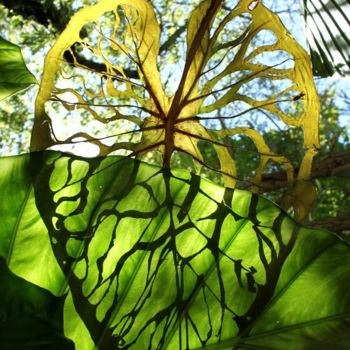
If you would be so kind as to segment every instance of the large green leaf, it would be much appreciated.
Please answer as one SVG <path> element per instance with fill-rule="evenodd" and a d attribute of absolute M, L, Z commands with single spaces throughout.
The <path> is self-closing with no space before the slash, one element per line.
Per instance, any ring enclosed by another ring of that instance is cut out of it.
<path fill-rule="evenodd" d="M 25 64 L 21 53 L 21 49 L 16 45 L 0 37 L 0 101 L 8 97 L 17 92 L 26 88 L 32 84 L 37 84 L 37 81 L 27 68 Z"/>
<path fill-rule="evenodd" d="M 0 160 L 1 178 L 0 194 L 1 219 L 5 227 L 1 232 L 1 251 L 11 271 L 59 296 L 70 290 L 65 305 L 65 335 L 73 339 L 78 350 L 101 349 L 271 349 L 329 349 L 346 349 L 350 341 L 350 299 L 349 292 L 350 254 L 349 246 L 328 232 L 308 229 L 298 225 L 274 204 L 252 193 L 220 187 L 186 171 L 166 171 L 125 157 L 114 157 L 86 159 L 50 151 Z M 36 263 L 27 266 L 31 259 Z"/>
<path fill-rule="evenodd" d="M 349 37 L 350 23 L 349 15 L 350 11 L 350 0 L 303 0 L 305 21 L 307 30 L 307 36 L 310 47 L 310 52 L 313 64 L 314 74 L 322 76 L 331 76 L 336 72 L 342 75 L 349 75 L 350 71 L 350 39 Z"/>

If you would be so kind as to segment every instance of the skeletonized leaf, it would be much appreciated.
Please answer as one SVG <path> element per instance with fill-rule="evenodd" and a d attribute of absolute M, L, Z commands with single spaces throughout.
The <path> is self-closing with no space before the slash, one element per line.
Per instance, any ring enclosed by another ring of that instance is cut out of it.
<path fill-rule="evenodd" d="M 175 152 L 191 157 L 197 171 L 217 171 L 226 186 L 236 187 L 238 177 L 232 141 L 236 135 L 250 138 L 260 159 L 254 175 L 246 181 L 254 191 L 260 190 L 262 174 L 270 166 L 281 165 L 287 173 L 288 183 L 287 198 L 284 202 L 294 206 L 296 219 L 301 220 L 309 208 L 295 189 L 308 179 L 313 158 L 319 146 L 318 133 L 319 103 L 313 80 L 310 60 L 307 53 L 289 34 L 276 14 L 268 10 L 260 1 L 241 0 L 232 9 L 219 1 L 204 0 L 190 14 L 187 27 L 186 56 L 182 74 L 172 80 L 174 95 L 167 95 L 158 66 L 158 58 L 160 31 L 153 9 L 147 0 L 103 0 L 93 6 L 86 7 L 73 16 L 70 23 L 50 51 L 46 59 L 44 73 L 36 103 L 36 114 L 32 137 L 32 151 L 54 147 L 79 153 L 79 149 L 94 155 L 105 155 L 117 152 L 145 159 L 156 154 L 164 166 L 169 167 Z M 291 160 L 280 154 L 275 153 L 262 136 L 248 130 L 249 116 L 256 121 L 266 116 L 276 124 L 301 128 L 303 133 L 302 145 L 305 150 L 296 179 Z M 72 128 L 70 123 L 63 122 L 66 117 L 73 121 L 83 121 L 84 126 Z M 260 40 L 265 34 L 268 42 Z"/>

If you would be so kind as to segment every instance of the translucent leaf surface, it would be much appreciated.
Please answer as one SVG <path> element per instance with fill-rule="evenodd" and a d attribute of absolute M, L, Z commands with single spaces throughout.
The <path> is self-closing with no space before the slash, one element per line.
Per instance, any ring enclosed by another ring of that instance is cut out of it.
<path fill-rule="evenodd" d="M 188 172 L 163 170 L 126 157 L 82 158 L 55 152 L 38 152 L 30 155 L 0 160 L 1 178 L 1 221 L 6 220 L 3 210 L 11 204 L 27 210 L 13 211 L 20 219 L 6 221 L 7 235 L 1 230 L 1 242 L 11 240 L 11 233 L 26 240 L 26 250 L 22 250 L 23 256 L 35 260 L 38 254 L 52 251 L 62 273 L 45 262 L 17 270 L 20 259 L 10 260 L 18 244 L 14 239 L 9 255 L 9 245 L 3 245 L 2 253 L 12 271 L 21 271 L 21 277 L 53 292 L 70 290 L 65 307 L 65 334 L 73 338 L 77 350 L 101 349 L 284 349 L 291 345 L 297 349 L 326 348 L 346 349 L 349 340 L 350 299 L 348 295 L 350 266 L 349 246 L 330 233 L 301 227 L 269 201 L 249 192 L 221 187 Z M 21 212 L 31 209 L 32 220 L 21 226 Z M 58 278 L 45 280 L 53 272 Z"/>
<path fill-rule="evenodd" d="M 22 90 L 26 88 L 32 84 L 36 84 L 37 82 L 34 76 L 30 72 L 27 68 L 24 62 L 21 52 L 20 48 L 16 45 L 0 37 L 0 101 L 10 96 L 18 91 Z"/>

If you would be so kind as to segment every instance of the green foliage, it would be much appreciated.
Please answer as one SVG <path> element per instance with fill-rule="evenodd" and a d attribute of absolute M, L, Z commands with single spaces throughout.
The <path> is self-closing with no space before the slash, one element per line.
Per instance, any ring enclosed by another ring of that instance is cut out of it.
<path fill-rule="evenodd" d="M 33 119 L 35 96 L 37 92 L 37 85 L 13 95 L 0 103 L 0 155 L 20 154 L 29 151 L 30 137 Z M 42 62 L 45 55 L 51 42 L 54 38 L 51 26 L 41 26 L 31 18 L 26 18 L 16 14 L 0 4 L 0 33 L 10 41 L 16 43 L 21 47 L 26 65 L 30 68 L 33 75 L 40 78 L 42 72 Z M 25 9 L 27 5 L 16 1 L 18 7 Z"/>
<path fill-rule="evenodd" d="M 0 37 L 0 101 L 10 96 L 16 92 L 22 90 L 26 88 L 32 84 L 36 84 L 37 82 L 35 78 L 29 71 L 26 67 L 19 47 Z"/>
<path fill-rule="evenodd" d="M 333 217 L 344 217 L 349 214 L 350 202 L 350 186 L 349 177 L 339 177 L 335 176 L 330 178 L 325 178 L 317 180 L 316 184 L 318 189 L 318 200 L 315 209 L 312 214 L 314 220 L 321 219 L 321 220 L 330 216 Z"/>
<path fill-rule="evenodd" d="M 127 158 L 115 157 L 86 159 L 56 152 L 41 152 L 24 156 L 1 159 L 0 213 L 5 230 L 1 232 L 1 254 L 14 273 L 58 296 L 70 293 L 65 305 L 65 335 L 73 339 L 77 349 L 90 350 L 96 344 L 99 349 L 200 349 L 285 349 L 291 346 L 307 350 L 313 347 L 325 349 L 330 346 L 345 350 L 349 340 L 350 299 L 347 292 L 350 269 L 350 247 L 328 232 L 303 228 L 272 203 L 250 192 L 223 188 L 183 170 L 171 172 Z M 13 310 L 7 308 L 5 320 L 11 317 Z M 11 288 L 13 281 L 7 281 L 5 289 Z"/>
<path fill-rule="evenodd" d="M 32 92 L 27 90 L 25 94 L 16 94 L 8 98 L 0 103 L 0 154 L 4 155 L 15 154 L 20 154 L 28 151 L 28 145 L 30 141 L 31 120 L 32 116 L 30 113 L 30 106 L 28 106 L 28 97 L 33 96 Z"/>

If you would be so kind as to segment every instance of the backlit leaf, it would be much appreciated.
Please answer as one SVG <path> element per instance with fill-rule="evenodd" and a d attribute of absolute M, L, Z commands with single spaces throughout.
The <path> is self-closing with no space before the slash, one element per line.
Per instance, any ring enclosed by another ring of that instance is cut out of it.
<path fill-rule="evenodd" d="M 65 306 L 65 335 L 73 338 L 77 350 L 100 349 L 283 349 L 292 344 L 298 349 L 329 348 L 345 349 L 349 341 L 350 298 L 348 293 L 350 266 L 349 246 L 328 232 L 304 228 L 292 220 L 280 209 L 265 199 L 249 192 L 221 187 L 185 171 L 168 171 L 124 157 L 104 157 L 88 159 L 56 152 L 38 152 L 30 155 L 0 159 L 0 169 L 7 169 L 1 176 L 0 198 L 2 203 L 16 203 L 17 207 L 31 209 L 33 219 L 24 226 L 12 221 L 7 224 L 8 232 L 14 232 L 18 239 L 28 232 L 34 232 L 26 240 L 28 248 L 23 255 L 36 260 L 38 248 L 43 252 L 52 250 L 64 275 L 56 270 L 57 278 L 45 281 L 45 274 L 50 275 L 51 266 L 43 263 L 22 271 L 22 277 L 54 292 L 61 284 L 61 293 L 68 287 L 70 294 Z M 8 264 L 14 272 L 21 261 L 8 259 Z M 19 175 L 25 179 L 33 178 L 33 182 L 16 180 Z M 48 240 L 42 241 L 42 234 L 47 234 Z M 16 252 L 16 240 L 11 251 Z M 10 249 L 3 247 L 3 254 Z M 27 198 L 20 193 L 28 193 Z"/>
<path fill-rule="evenodd" d="M 37 81 L 27 68 L 25 64 L 21 53 L 21 49 L 16 45 L 0 37 L 0 101 L 10 96 L 19 91 L 24 89 L 33 84 L 37 84 Z"/>

